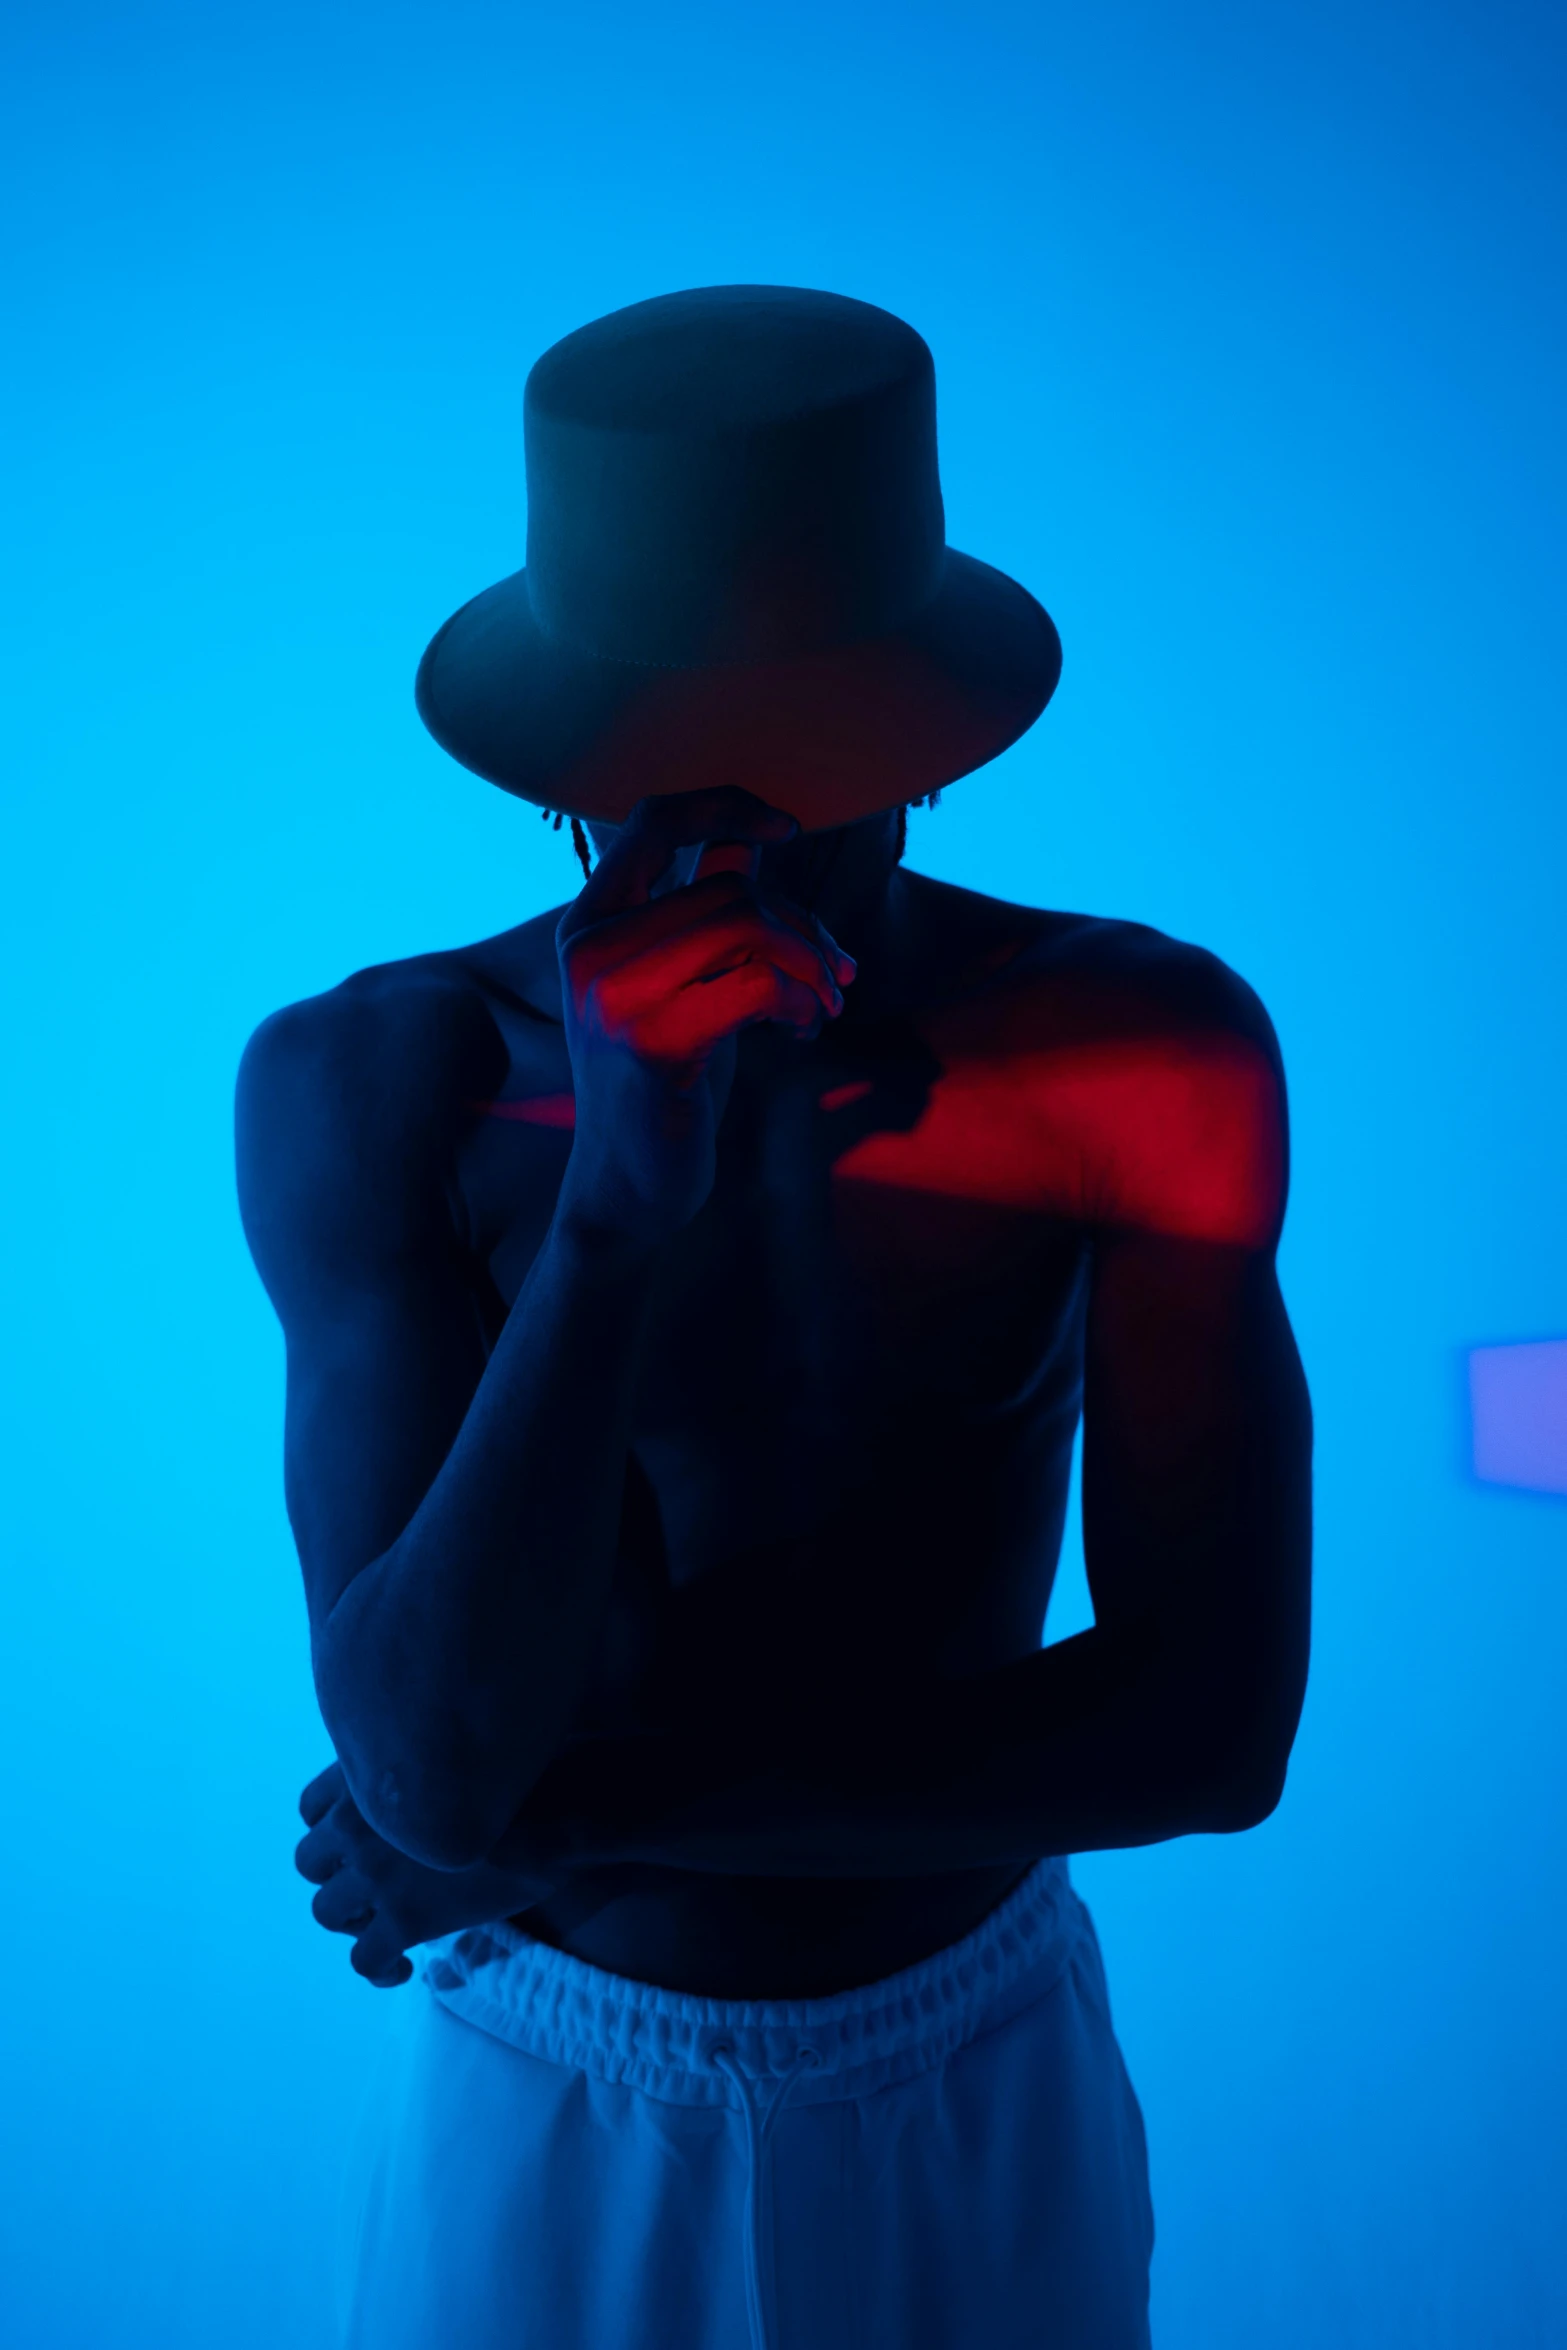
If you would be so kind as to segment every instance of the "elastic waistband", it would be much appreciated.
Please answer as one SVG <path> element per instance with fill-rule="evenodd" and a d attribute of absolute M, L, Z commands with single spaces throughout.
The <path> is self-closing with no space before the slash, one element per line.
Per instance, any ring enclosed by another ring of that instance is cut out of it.
<path fill-rule="evenodd" d="M 884 1980 L 817 2000 L 711 2000 L 621 1978 L 536 1941 L 506 1922 L 468 1929 L 428 1946 L 423 1972 L 428 1987 L 450 2012 L 520 2050 L 675 2103 L 734 2104 L 734 2069 L 753 2081 L 789 2079 L 791 2105 L 857 2097 L 934 2067 L 980 2033 L 1045 1993 L 1065 1971 L 1081 1936 L 1092 1931 L 1062 1858 L 1043 1859 L 980 1926 L 948 1948 Z"/>

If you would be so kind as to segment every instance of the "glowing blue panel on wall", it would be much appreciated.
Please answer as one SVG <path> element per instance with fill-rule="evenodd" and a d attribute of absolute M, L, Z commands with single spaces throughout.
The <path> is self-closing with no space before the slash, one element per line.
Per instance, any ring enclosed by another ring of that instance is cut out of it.
<path fill-rule="evenodd" d="M 1485 1481 L 1567 1495 L 1567 1339 L 1521 1344 L 1477 1347 L 1468 1353 L 1474 1474 Z"/>

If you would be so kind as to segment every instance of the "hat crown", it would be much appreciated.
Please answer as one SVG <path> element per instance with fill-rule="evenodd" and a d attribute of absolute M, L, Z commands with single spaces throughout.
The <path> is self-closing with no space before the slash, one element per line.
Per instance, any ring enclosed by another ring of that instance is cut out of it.
<path fill-rule="evenodd" d="M 945 526 L 937 467 L 933 360 L 920 335 L 887 311 L 846 297 L 790 287 L 724 287 L 693 290 L 632 305 L 584 326 L 545 352 L 528 376 L 524 406 L 528 491 L 527 594 L 544 634 L 601 658 L 668 668 L 778 660 L 897 629 L 926 605 L 942 583 Z"/>

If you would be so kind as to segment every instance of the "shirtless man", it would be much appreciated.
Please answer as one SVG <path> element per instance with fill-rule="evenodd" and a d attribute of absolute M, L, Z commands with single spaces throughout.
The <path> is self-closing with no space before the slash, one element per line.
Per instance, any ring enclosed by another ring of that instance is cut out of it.
<path fill-rule="evenodd" d="M 1277 1804 L 1305 1686 L 1309 1572 L 1309 1403 L 1274 1272 L 1287 1166 L 1282 1072 L 1266 1014 L 1216 959 L 1135 925 L 1028 910 L 907 873 L 903 803 L 790 810 L 762 751 L 749 775 L 626 798 L 621 822 L 580 794 L 600 862 L 573 903 L 487 942 L 363 973 L 259 1030 L 240 1077 L 239 1164 L 246 1231 L 288 1337 L 287 1481 L 334 1764 L 305 1793 L 300 1867 L 370 1981 L 405 1981 L 411 1947 L 434 1945 L 362 2213 L 348 2340 L 374 2350 L 452 2343 L 574 2350 L 884 2345 L 890 2350 L 1134 2350 L 1145 2341 L 1150 2219 L 1140 2121 L 1111 2033 L 1092 1929 L 1057 1856 L 1253 1826 Z M 1080 1411 L 1092 1631 L 1041 1649 Z"/>

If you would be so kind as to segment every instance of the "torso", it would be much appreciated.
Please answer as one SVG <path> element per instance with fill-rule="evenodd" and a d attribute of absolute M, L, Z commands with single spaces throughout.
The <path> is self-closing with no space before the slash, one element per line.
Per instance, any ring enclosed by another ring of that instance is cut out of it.
<path fill-rule="evenodd" d="M 1140 931 L 1031 912 L 900 875 L 919 945 L 920 988 L 860 1017 L 858 1006 L 807 1049 L 760 1029 L 743 1037 L 712 1198 L 670 1252 L 660 1280 L 627 1481 L 615 1597 L 578 1735 L 685 1722 L 712 1707 L 781 1704 L 796 1712 L 888 1682 L 974 1673 L 1037 1648 L 1057 1562 L 1079 1409 L 1098 1166 L 1081 1073 L 1180 1015 L 1138 1014 Z M 887 1975 L 963 1935 L 1006 1894 L 1018 1870 L 861 1883 L 629 1870 L 570 1888 L 523 1920 L 530 1931 L 616 1973 L 718 1996 L 812 1996 Z M 451 1155 L 453 1209 L 492 1342 L 543 1238 L 571 1144 L 571 1077 L 553 977 L 552 916 L 475 949 L 425 961 L 480 991 L 499 1032 L 501 1081 L 467 1109 Z M 1056 1112 L 1051 1071 L 1079 1072 Z"/>

